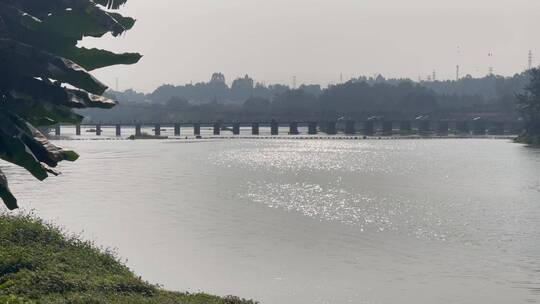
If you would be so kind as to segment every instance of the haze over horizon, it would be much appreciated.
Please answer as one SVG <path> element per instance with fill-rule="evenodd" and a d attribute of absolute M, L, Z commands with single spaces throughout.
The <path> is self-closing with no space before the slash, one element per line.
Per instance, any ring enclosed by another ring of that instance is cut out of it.
<path fill-rule="evenodd" d="M 115 51 L 140 51 L 145 57 L 136 66 L 117 66 L 95 71 L 95 75 L 111 87 L 115 88 L 115 79 L 119 78 L 119 90 L 131 88 L 148 93 L 163 83 L 174 84 L 207 81 L 213 72 L 223 72 L 229 84 L 233 79 L 248 74 L 260 82 L 292 84 L 292 77 L 296 76 L 299 83 L 318 83 L 323 85 L 339 82 L 341 72 L 344 79 L 366 75 L 382 74 L 386 77 L 417 79 L 420 75 L 424 78 L 435 70 L 439 79 L 455 79 L 455 65 L 461 65 L 461 75 L 485 76 L 492 66 L 496 74 L 509 75 L 520 72 L 527 66 L 527 54 L 530 49 L 540 59 L 540 40 L 534 39 L 536 29 L 540 27 L 540 2 L 533 0 L 473 0 L 436 1 L 432 0 L 336 0 L 332 1 L 314 0 L 242 0 L 228 1 L 206 0 L 156 0 L 152 1 L 132 0 L 120 11 L 138 19 L 137 26 L 119 39 L 87 39 L 81 44 L 88 47 L 100 47 Z"/>

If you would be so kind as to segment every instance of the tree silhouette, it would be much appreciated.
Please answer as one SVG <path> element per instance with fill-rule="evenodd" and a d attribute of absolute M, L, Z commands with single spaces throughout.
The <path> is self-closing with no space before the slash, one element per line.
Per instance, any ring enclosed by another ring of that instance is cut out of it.
<path fill-rule="evenodd" d="M 538 138 L 540 135 L 540 69 L 536 68 L 529 71 L 530 77 L 530 84 L 525 88 L 525 92 L 517 95 L 518 109 L 522 115 L 525 121 L 525 134 L 521 138 L 526 138 L 525 142 L 534 143 L 538 143 Z"/>

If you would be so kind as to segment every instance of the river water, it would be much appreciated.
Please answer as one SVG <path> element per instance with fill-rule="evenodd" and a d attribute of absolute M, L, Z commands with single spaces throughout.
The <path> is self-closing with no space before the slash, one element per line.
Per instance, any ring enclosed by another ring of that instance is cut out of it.
<path fill-rule="evenodd" d="M 162 284 L 167 289 L 196 292 L 203 291 L 220 295 L 233 294 L 270 304 L 355 303 L 528 303 L 540 301 L 540 151 L 504 140 L 482 139 L 380 140 L 350 140 L 238 139 L 234 140 L 94 141 L 59 141 L 55 143 L 79 151 L 81 158 L 76 164 L 65 163 L 60 166 L 63 175 L 38 183 L 21 170 L 5 164 L 0 165 L 9 175 L 12 188 L 24 208 L 102 246 L 114 248 L 134 271 L 150 282 Z"/>

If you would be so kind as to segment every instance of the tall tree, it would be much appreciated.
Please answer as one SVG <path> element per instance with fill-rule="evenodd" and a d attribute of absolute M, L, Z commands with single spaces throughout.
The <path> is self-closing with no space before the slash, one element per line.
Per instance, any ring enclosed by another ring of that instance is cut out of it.
<path fill-rule="evenodd" d="M 525 88 L 525 92 L 517 95 L 518 109 L 522 115 L 525 121 L 525 133 L 521 138 L 524 142 L 540 144 L 540 68 L 535 68 L 530 70 L 529 69 L 530 81 L 529 85 Z"/>
<path fill-rule="evenodd" d="M 117 64 L 132 64 L 138 62 L 142 55 L 135 53 L 116 54 L 105 50 L 78 47 L 77 43 L 85 37 L 100 37 L 108 33 L 117 36 L 132 28 L 136 20 L 112 12 L 128 1 L 125 0 L 0 0 L 0 158 L 24 168 L 37 179 L 44 180 L 51 174 L 59 174 L 53 169 L 61 160 L 74 161 L 79 157 L 75 152 L 65 150 L 52 144 L 36 127 L 53 125 L 59 123 L 79 123 L 83 118 L 72 110 L 89 107 L 110 108 L 114 106 L 115 102 L 101 96 L 108 87 L 90 75 L 88 71 Z M 6 176 L 0 170 L 0 197 L 9 209 L 17 208 L 17 200 L 9 189 Z"/>

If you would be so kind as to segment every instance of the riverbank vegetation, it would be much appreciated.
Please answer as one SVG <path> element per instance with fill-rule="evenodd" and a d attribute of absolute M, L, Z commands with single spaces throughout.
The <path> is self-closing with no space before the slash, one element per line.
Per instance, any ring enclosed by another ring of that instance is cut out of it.
<path fill-rule="evenodd" d="M 525 122 L 525 129 L 521 135 L 515 140 L 518 142 L 534 145 L 540 145 L 540 69 L 536 68 L 529 71 L 530 77 L 530 83 L 526 88 L 524 93 L 517 95 L 518 108 Z"/>
<path fill-rule="evenodd" d="M 199 304 L 255 304 L 255 302 L 232 297 L 222 298 L 204 294 L 195 294 L 168 292 L 155 285 L 146 282 L 132 273 L 118 258 L 113 252 L 96 248 L 92 243 L 83 241 L 79 237 L 66 235 L 61 229 L 30 216 L 13 216 L 0 214 L 0 303 L 20 304 L 25 303 L 64 303 L 99 304 L 103 303 L 130 304 L 170 304 L 174 303 Z"/>
<path fill-rule="evenodd" d="M 491 75 L 481 78 L 464 77 L 456 81 L 427 81 L 415 82 L 405 79 L 386 79 L 381 76 L 373 78 L 360 77 L 338 84 L 323 88 L 319 85 L 300 85 L 297 89 L 284 85 L 268 85 L 257 83 L 248 76 L 234 80 L 229 88 L 222 73 L 215 73 L 209 82 L 176 86 L 170 85 L 163 85 L 150 94 L 144 94 L 129 90 L 122 92 L 108 91 L 109 96 L 120 101 L 120 105 L 111 111 L 89 110 L 83 111 L 88 120 L 93 122 L 106 121 L 137 121 L 142 122 L 171 121 L 250 121 L 254 120 L 267 121 L 274 119 L 282 121 L 297 120 L 334 120 L 342 117 L 359 120 L 374 116 L 383 116 L 388 119 L 405 120 L 428 115 L 433 118 L 448 119 L 461 119 L 481 117 L 496 120 L 517 120 L 515 108 L 515 94 L 521 92 L 528 82 L 526 73 L 517 74 L 512 77 L 506 77 Z"/>

